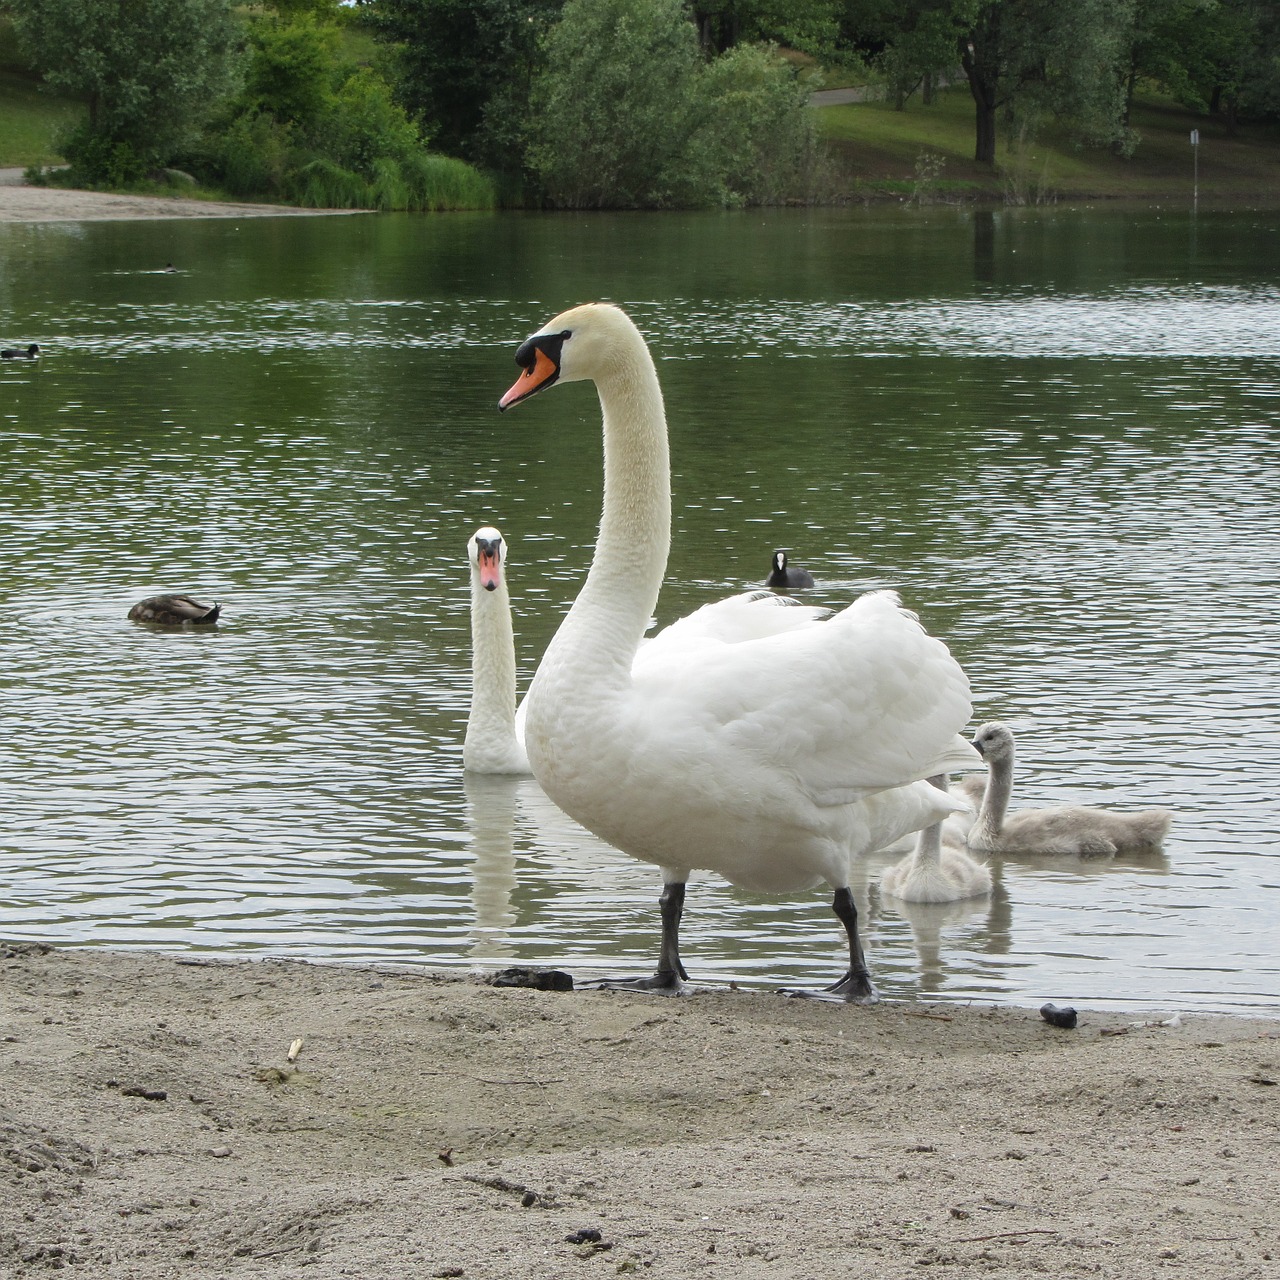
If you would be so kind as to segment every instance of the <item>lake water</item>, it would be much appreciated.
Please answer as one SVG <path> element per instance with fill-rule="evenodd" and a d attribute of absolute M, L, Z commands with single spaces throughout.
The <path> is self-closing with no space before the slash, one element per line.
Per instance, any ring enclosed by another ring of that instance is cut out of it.
<path fill-rule="evenodd" d="M 674 468 L 674 545 L 659 621 L 761 580 L 776 545 L 816 573 L 815 600 L 839 605 L 866 588 L 894 585 L 970 671 L 977 720 L 1006 718 L 1020 735 L 1015 803 L 1172 807 L 1176 821 L 1163 853 L 1105 863 L 995 859 L 992 897 L 938 908 L 880 897 L 881 857 L 862 864 L 855 886 L 876 982 L 886 997 L 1262 1012 L 1280 1004 L 1280 811 L 1274 787 L 1280 741 L 1280 214 L 1123 210 L 856 210 L 650 216 L 405 216 L 0 226 L 0 342 L 40 342 L 44 358 L 0 365 L 0 797 L 0 936 L 87 945 L 489 968 L 507 962 L 564 964 L 581 976 L 650 972 L 656 952 L 658 876 L 573 827 L 530 782 L 464 778 L 459 756 L 470 681 L 466 538 L 483 522 L 508 534 L 523 686 L 586 572 L 600 503 L 599 408 L 589 387 L 566 387 L 499 418 L 516 344 L 561 308 L 592 297 L 622 302 L 650 338 L 667 395 Z M 835 978 L 844 945 L 825 891 L 773 900 L 694 876 L 682 936 L 693 978 L 762 987 Z M 160 633 L 126 621 L 129 605 L 156 590 L 187 590 L 225 606 L 215 632 Z"/>

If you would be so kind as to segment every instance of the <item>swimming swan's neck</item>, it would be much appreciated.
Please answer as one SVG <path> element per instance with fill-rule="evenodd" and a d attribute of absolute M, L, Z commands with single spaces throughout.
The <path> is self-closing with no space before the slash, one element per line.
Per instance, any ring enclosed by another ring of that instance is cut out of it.
<path fill-rule="evenodd" d="M 504 762 L 506 755 L 516 749 L 515 721 L 516 701 L 516 665 L 513 630 L 508 590 L 504 581 L 491 593 L 473 581 L 471 619 L 472 641 L 472 697 L 464 743 L 464 763 L 469 767 L 492 767 Z"/>
<path fill-rule="evenodd" d="M 988 761 L 988 774 L 981 804 L 969 840 L 971 844 L 995 839 L 1001 834 L 1008 805 L 1011 797 L 1013 762 L 1011 758 Z"/>

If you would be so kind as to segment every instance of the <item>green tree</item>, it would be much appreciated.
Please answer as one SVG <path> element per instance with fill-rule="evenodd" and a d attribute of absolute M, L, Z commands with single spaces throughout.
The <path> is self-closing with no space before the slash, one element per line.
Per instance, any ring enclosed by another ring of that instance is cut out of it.
<path fill-rule="evenodd" d="M 1069 5 L 1057 0 L 953 0 L 956 16 L 966 22 L 959 40 L 960 59 L 975 103 L 976 129 L 975 160 L 995 163 L 997 117 L 1002 108 L 1008 118 L 1030 123 L 1037 114 L 1048 113 L 1073 123 L 1080 137 L 1091 142 L 1114 141 L 1120 134 L 1123 99 L 1121 42 L 1132 0 L 1075 0 Z"/>
<path fill-rule="evenodd" d="M 500 168 L 518 167 L 518 148 L 533 78 L 541 62 L 541 39 L 557 19 L 564 0 L 365 0 L 363 11 L 372 33 L 394 51 L 397 97 L 413 117 L 427 126 L 436 147 L 444 152 Z"/>
<path fill-rule="evenodd" d="M 925 103 L 932 101 L 934 87 L 941 77 L 958 65 L 960 40 L 971 20 L 971 6 L 957 5 L 946 0 L 880 0 L 870 11 L 879 45 L 876 60 L 886 76 L 897 108 L 901 110 L 914 92 L 923 87 Z"/>
<path fill-rule="evenodd" d="M 1273 0 L 1138 0 L 1138 6 L 1148 19 L 1134 30 L 1134 59 L 1138 74 L 1149 76 L 1186 105 L 1222 116 L 1230 133 L 1241 117 L 1274 118 L 1280 111 L 1280 6 Z"/>
<path fill-rule="evenodd" d="M 652 207 L 777 202 L 809 191 L 818 167 L 819 149 L 807 92 L 773 47 L 742 43 L 708 62 L 701 57 L 696 31 L 682 0 L 567 0 L 561 20 L 546 39 L 546 67 L 535 83 L 530 163 L 550 203 L 569 208 Z"/>
<path fill-rule="evenodd" d="M 680 0 L 567 0 L 560 21 L 546 37 L 547 64 L 534 84 L 534 138 L 528 158 L 553 203 L 570 208 L 657 206 L 695 202 L 707 198 L 706 173 L 690 173 L 690 139 L 703 125 L 696 78 L 700 63 L 696 32 Z"/>
<path fill-rule="evenodd" d="M 758 42 L 776 42 L 818 56 L 829 54 L 836 46 L 843 0 L 691 0 L 690 7 L 702 47 L 706 52 L 723 53 L 741 43 Z"/>
<path fill-rule="evenodd" d="M 265 18 L 251 25 L 251 54 L 245 77 L 243 100 L 246 106 L 269 113 L 280 121 L 312 129 L 331 103 L 336 72 L 337 28 L 330 24 L 317 22 L 310 13 L 304 12 L 286 21 L 274 18 Z"/>
<path fill-rule="evenodd" d="M 15 26 L 22 46 L 51 89 L 84 98 L 89 110 L 87 123 L 64 145 L 65 154 L 91 178 L 137 176 L 143 168 L 162 164 L 195 137 L 200 126 L 220 100 L 235 89 L 240 65 L 241 28 L 231 13 L 230 0 L 27 0 L 14 11 Z"/>

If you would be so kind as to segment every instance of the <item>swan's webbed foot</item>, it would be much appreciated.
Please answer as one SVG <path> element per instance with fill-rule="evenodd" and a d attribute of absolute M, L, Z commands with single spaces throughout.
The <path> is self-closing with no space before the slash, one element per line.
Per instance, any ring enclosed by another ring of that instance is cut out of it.
<path fill-rule="evenodd" d="M 848 887 L 843 886 L 835 890 L 832 909 L 845 928 L 849 944 L 850 966 L 841 979 L 825 988 L 817 990 L 782 988 L 780 994 L 796 998 L 818 999 L 836 1002 L 869 1004 L 877 1002 L 879 998 L 870 976 L 858 937 L 856 904 Z"/>
<path fill-rule="evenodd" d="M 612 990 L 648 993 L 677 996 L 683 994 L 685 989 L 682 979 L 688 978 L 681 965 L 680 971 L 659 968 L 652 976 L 636 978 L 607 978 L 580 984 L 580 989 Z"/>
<path fill-rule="evenodd" d="M 866 971 L 857 972 L 851 969 L 839 981 L 817 990 L 798 988 L 780 988 L 779 994 L 793 998 L 815 999 L 843 1003 L 873 1004 L 879 1001 L 879 995 Z"/>
<path fill-rule="evenodd" d="M 670 881 L 665 884 L 659 901 L 662 924 L 662 940 L 656 972 L 651 977 L 604 979 L 587 984 L 590 988 L 680 995 L 688 975 L 679 956 L 678 933 L 685 895 L 685 884 L 681 881 Z"/>

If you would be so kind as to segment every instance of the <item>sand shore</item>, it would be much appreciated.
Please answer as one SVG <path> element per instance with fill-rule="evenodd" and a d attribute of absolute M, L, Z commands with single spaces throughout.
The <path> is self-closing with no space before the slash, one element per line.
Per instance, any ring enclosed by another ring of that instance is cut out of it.
<path fill-rule="evenodd" d="M 0 222 L 49 222 L 171 218 L 235 218 L 279 216 L 323 216 L 359 211 L 310 209 L 267 204 L 204 201 L 174 196 L 136 196 L 23 185 L 21 169 L 0 169 Z"/>
<path fill-rule="evenodd" d="M 1051 1028 L 1032 1010 L 890 1003 L 854 1008 L 723 989 L 677 999 L 596 991 L 541 992 L 404 969 L 222 960 L 18 943 L 0 947 L 0 1274 L 25 1279 L 55 1271 L 136 1278 L 361 1277 L 561 1278 L 639 1273 L 665 1277 L 786 1278 L 1031 1275 L 1140 1278 L 1169 1272 L 1210 1280 L 1274 1276 L 1280 1254 L 1280 1174 L 1276 1171 L 1280 1022 L 1184 1014 L 1179 1023 L 1083 1010 L 1074 1031 Z"/>

